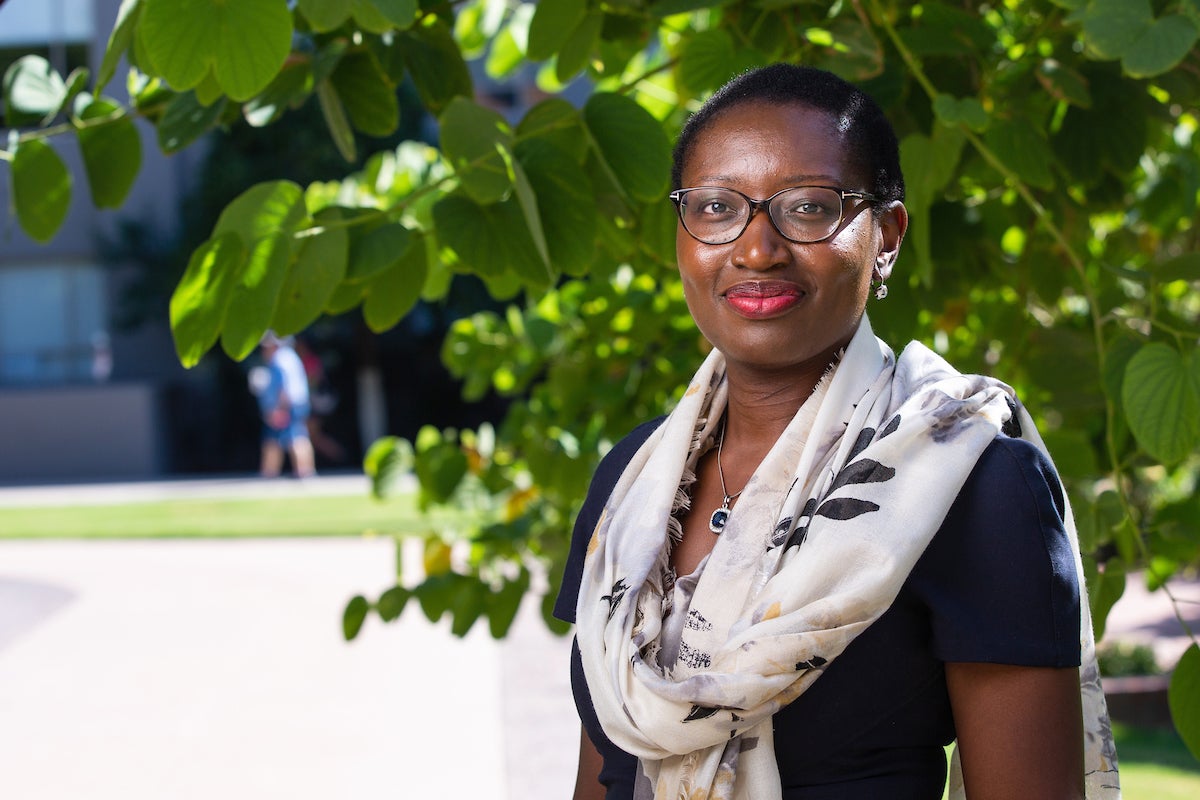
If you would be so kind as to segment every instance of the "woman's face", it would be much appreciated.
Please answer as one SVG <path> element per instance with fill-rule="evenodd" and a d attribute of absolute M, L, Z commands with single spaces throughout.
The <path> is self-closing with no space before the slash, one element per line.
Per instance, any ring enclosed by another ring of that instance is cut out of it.
<path fill-rule="evenodd" d="M 890 273 L 908 218 L 898 202 L 878 219 L 865 200 L 846 198 L 843 218 L 834 234 L 821 242 L 801 244 L 783 238 L 761 210 L 738 239 L 723 245 L 708 245 L 695 240 L 679 225 L 677 229 L 677 258 L 690 311 L 703 335 L 734 364 L 769 370 L 794 368 L 823 370 L 837 351 L 849 342 L 865 309 L 873 268 L 878 264 L 885 277 Z M 867 170 L 852 162 L 833 115 L 801 105 L 780 106 L 754 102 L 729 107 L 698 135 L 682 169 L 683 187 L 717 186 L 735 189 L 754 199 L 765 199 L 785 188 L 803 185 L 828 186 L 853 191 L 868 191 Z"/>

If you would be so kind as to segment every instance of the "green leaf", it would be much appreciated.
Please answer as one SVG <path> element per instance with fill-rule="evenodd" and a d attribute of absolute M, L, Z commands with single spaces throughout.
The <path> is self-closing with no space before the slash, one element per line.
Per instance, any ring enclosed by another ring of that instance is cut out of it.
<path fill-rule="evenodd" d="M 686 40 L 679 57 L 678 80 L 689 93 L 700 96 L 722 85 L 737 71 L 734 44 L 731 34 L 723 29 L 711 29 L 697 33 Z"/>
<path fill-rule="evenodd" d="M 415 588 L 412 593 L 419 602 L 423 613 L 430 622 L 437 622 L 451 606 L 454 600 L 459 577 L 452 573 L 442 573 L 428 578 Z"/>
<path fill-rule="evenodd" d="M 236 233 L 225 233 L 204 242 L 192 255 L 187 268 L 170 300 L 170 321 L 178 355 L 182 364 L 189 368 L 195 365 L 216 341 L 225 319 L 228 306 L 246 254 L 245 245 Z"/>
<path fill-rule="evenodd" d="M 1128 362 L 1122 387 L 1122 397 L 1130 429 L 1140 445 L 1154 458 L 1168 464 L 1176 463 L 1194 451 L 1200 444 L 1200 362 L 1193 353 L 1184 354 L 1163 343 L 1152 343 L 1145 346 Z"/>
<path fill-rule="evenodd" d="M 586 67 L 592 51 L 599 39 L 603 25 L 604 15 L 597 11 L 590 11 L 575 27 L 560 47 L 555 66 L 555 75 L 558 81 L 565 84 Z"/>
<path fill-rule="evenodd" d="M 1050 166 L 1053 157 L 1048 144 L 1039 131 L 1025 119 L 997 120 L 990 127 L 985 135 L 985 141 L 994 154 L 1022 180 L 1038 188 L 1049 189 L 1054 187 L 1054 178 Z"/>
<path fill-rule="evenodd" d="M 833 40 L 832 44 L 822 49 L 811 65 L 828 70 L 851 82 L 860 82 L 879 76 L 883 71 L 883 47 L 870 27 L 862 25 L 858 19 L 842 16 L 828 22 L 826 27 Z"/>
<path fill-rule="evenodd" d="M 1054 98 L 1082 108 L 1089 108 L 1093 102 L 1087 80 L 1077 71 L 1069 68 L 1054 59 L 1046 59 L 1039 65 L 1035 74 L 1042 87 Z"/>
<path fill-rule="evenodd" d="M 60 109 L 67 95 L 66 86 L 62 78 L 44 57 L 33 55 L 26 55 L 13 62 L 5 72 L 3 84 L 6 124 L 11 127 L 20 127 L 38 123 Z"/>
<path fill-rule="evenodd" d="M 1089 608 L 1092 615 L 1094 635 L 1097 641 L 1103 639 L 1108 614 L 1123 594 L 1126 584 L 1126 570 L 1124 564 L 1117 558 L 1109 559 L 1105 564 L 1102 572 L 1098 570 L 1093 560 L 1089 557 L 1085 557 L 1084 562 Z"/>
<path fill-rule="evenodd" d="M 187 92 L 178 95 L 170 101 L 157 127 L 158 142 L 164 152 L 171 153 L 181 150 L 189 145 L 212 128 L 220 118 L 225 106 L 223 99 L 208 106 L 202 105 L 197 99 L 194 92 Z"/>
<path fill-rule="evenodd" d="M 649 10 L 655 16 L 661 18 L 726 4 L 731 0 L 680 0 L 654 0 L 650 3 Z"/>
<path fill-rule="evenodd" d="M 368 231 L 352 240 L 349 257 L 349 263 L 346 274 L 346 280 L 355 282 L 367 280 L 396 263 L 407 253 L 412 233 L 401 223 L 387 223 Z"/>
<path fill-rule="evenodd" d="M 155 69 L 176 90 L 183 91 L 197 86 L 212 67 L 223 92 L 238 102 L 248 100 L 268 85 L 280 69 L 291 49 L 292 19 L 286 0 L 143 0 L 144 6 L 138 28 L 139 38 Z"/>
<path fill-rule="evenodd" d="M 500 279 L 506 275 L 519 276 L 525 283 L 544 288 L 548 281 L 546 269 L 529 234 L 523 214 L 515 199 L 482 207 L 463 194 L 452 194 L 438 201 L 432 209 L 440 243 L 452 252 L 459 262 L 459 269 L 470 271 L 486 279 Z"/>
<path fill-rule="evenodd" d="M 389 24 L 387 29 L 374 32 L 385 32 L 393 27 L 400 29 L 410 28 L 415 20 L 418 7 L 418 0 L 357 0 L 356 15 L 362 12 L 365 6 L 372 7 L 375 13 Z"/>
<path fill-rule="evenodd" d="M 334 208 L 328 208 L 316 213 L 315 218 L 318 223 L 328 223 L 333 225 L 303 239 L 296 258 L 283 282 L 274 314 L 271 327 L 282 336 L 299 332 L 320 316 L 328 299 L 345 277 L 348 254 L 348 235 L 345 228 L 337 225 L 342 218 L 341 210 Z"/>
<path fill-rule="evenodd" d="M 307 217 L 302 188 L 296 183 L 284 179 L 259 183 L 244 191 L 225 207 L 213 229 L 214 236 L 229 232 L 237 233 L 244 242 L 253 242 L 260 238 L 279 232 L 290 234 L 298 230 Z"/>
<path fill-rule="evenodd" d="M 450 610 L 453 618 L 451 633 L 456 636 L 463 637 L 467 635 L 474 624 L 484 612 L 491 595 L 486 585 L 476 578 L 464 576 L 460 576 L 459 584 L 455 592 Z"/>
<path fill-rule="evenodd" d="M 931 232 L 929 221 L 929 210 L 953 175 L 958 163 L 965 136 L 958 129 L 935 125 L 932 138 L 916 133 L 906 136 L 900 143 L 901 166 L 906 179 L 906 206 L 909 212 L 910 224 L 906 242 L 915 252 L 917 263 L 916 273 L 925 285 L 929 285 L 933 275 Z"/>
<path fill-rule="evenodd" d="M 1082 431 L 1074 430 L 1059 429 L 1045 431 L 1043 437 L 1048 450 L 1052 454 L 1057 471 L 1064 479 L 1073 478 L 1083 479 L 1097 476 L 1098 470 L 1095 449 L 1087 436 Z"/>
<path fill-rule="evenodd" d="M 416 237 L 399 261 L 366 284 L 363 305 L 363 317 L 369 329 L 378 334 L 395 326 L 412 308 L 420 297 L 428 275 L 428 259 L 424 237 Z"/>
<path fill-rule="evenodd" d="M 375 606 L 379 615 L 384 622 L 391 622 L 400 617 L 412 593 L 403 587 L 398 585 L 390 588 L 383 593 L 376 602 Z"/>
<path fill-rule="evenodd" d="M 451 498 L 467 471 L 468 462 L 467 457 L 458 443 L 452 440 L 442 440 L 416 453 L 415 472 L 420 483 L 422 494 L 436 503 L 445 503 Z"/>
<path fill-rule="evenodd" d="M 1115 431 L 1115 441 L 1123 442 L 1128 432 L 1122 397 L 1122 386 L 1128 361 L 1141 349 L 1143 342 L 1131 335 L 1120 334 L 1107 343 L 1104 358 L 1103 391 L 1113 407 Z"/>
<path fill-rule="evenodd" d="M 518 139 L 522 141 L 535 138 L 552 144 L 569 155 L 576 163 L 583 163 L 587 152 L 588 145 L 579 110 L 562 98 L 553 97 L 542 101 L 529 110 L 518 124 L 516 132 Z M 520 153 L 521 143 L 515 148 Z"/>
<path fill-rule="evenodd" d="M 368 601 L 361 595 L 356 595 L 348 602 L 343 614 L 342 627 L 344 638 L 348 641 L 353 640 L 361 630 L 367 614 L 370 609 Z"/>
<path fill-rule="evenodd" d="M 330 316 L 336 316 L 359 306 L 362 302 L 365 289 L 365 284 L 343 280 L 326 301 L 323 312 Z"/>
<path fill-rule="evenodd" d="M 992 49 L 996 35 L 986 22 L 984 14 L 940 3 L 922 3 L 922 14 L 913 20 L 913 25 L 899 29 L 901 38 L 915 54 L 923 56 L 953 56 L 978 58 L 978 54 Z"/>
<path fill-rule="evenodd" d="M 143 5 L 143 0 L 123 0 L 118 10 L 114 27 L 108 40 L 96 81 L 96 91 L 100 91 L 112 79 L 121 58 L 134 42 L 136 29 Z"/>
<path fill-rule="evenodd" d="M 1053 135 L 1054 151 L 1059 161 L 1074 177 L 1090 184 L 1098 183 L 1104 177 L 1107 166 L 1121 175 L 1137 168 L 1147 146 L 1148 134 L 1147 120 L 1152 115 L 1146 91 L 1135 82 L 1121 78 L 1119 71 L 1108 65 L 1091 65 L 1083 72 L 1090 88 L 1093 102 L 1090 108 L 1070 107 L 1059 130 Z"/>
<path fill-rule="evenodd" d="M 316 89 L 319 106 L 338 152 L 348 163 L 356 160 L 356 145 L 354 135 L 341 100 L 336 89 L 329 80 L 318 82 Z"/>
<path fill-rule="evenodd" d="M 587 0 L 539 0 L 529 27 L 526 57 L 532 61 L 543 61 L 557 53 L 564 45 L 574 29 L 584 18 L 587 12 Z"/>
<path fill-rule="evenodd" d="M 73 70 L 67 78 L 64 96 L 61 105 L 52 115 L 56 117 L 75 101 L 85 91 L 90 75 L 89 69 L 80 67 Z"/>
<path fill-rule="evenodd" d="M 374 57 L 368 51 L 348 53 L 340 60 L 330 79 L 354 127 L 370 136 L 383 137 L 391 135 L 398 128 L 400 117 L 399 103 L 395 88 Z"/>
<path fill-rule="evenodd" d="M 47 242 L 53 237 L 65 220 L 70 206 L 72 178 L 62 160 L 50 145 L 39 138 L 18 142 L 13 153 L 11 164 L 12 193 L 18 222 L 23 230 L 36 241 Z"/>
<path fill-rule="evenodd" d="M 252 353 L 270 327 L 278 298 L 292 258 L 292 234 L 276 231 L 254 241 L 231 295 L 220 337 L 222 348 L 232 359 L 240 361 Z"/>
<path fill-rule="evenodd" d="M 516 580 L 506 582 L 498 592 L 494 593 L 488 605 L 487 612 L 489 620 L 489 629 L 493 638 L 500 639 L 504 638 L 508 632 L 519 610 L 521 602 L 530 587 L 530 578 L 528 570 L 522 569 Z"/>
<path fill-rule="evenodd" d="M 1153 23 L 1153 13 L 1149 0 L 1092 0 L 1083 23 L 1085 42 L 1103 59 L 1120 59 L 1129 47 L 1133 45 Z"/>
<path fill-rule="evenodd" d="M 132 120 L 124 114 L 120 104 L 106 98 L 94 99 L 89 95 L 82 95 L 76 100 L 75 117 L 82 123 L 102 118 L 113 117 L 109 122 L 90 126 L 77 124 L 77 135 L 80 145 L 93 203 L 97 208 L 116 208 L 122 204 L 139 172 L 141 164 L 141 138 Z"/>
<path fill-rule="evenodd" d="M 399 45 L 404 55 L 405 63 L 423 104 L 432 114 L 439 115 L 454 97 L 472 97 L 473 86 L 469 71 L 450 29 L 441 21 L 432 21 L 415 27 L 399 36 Z"/>
<path fill-rule="evenodd" d="M 521 164 L 515 161 L 510 164 L 514 174 L 515 194 L 525 219 L 527 229 L 534 244 L 547 270 L 547 278 L 553 278 L 553 270 L 536 194 Z"/>
<path fill-rule="evenodd" d="M 454 98 L 440 117 L 441 146 L 446 159 L 456 171 L 464 189 L 473 199 L 482 204 L 498 201 L 508 195 L 512 188 L 512 181 L 499 148 L 512 149 L 512 133 L 502 115 L 464 98 Z"/>
<path fill-rule="evenodd" d="M 935 98 L 933 105 L 935 114 L 940 122 L 950 126 L 962 124 L 977 132 L 981 132 L 987 129 L 989 122 L 989 117 L 981 102 L 973 97 L 958 98 L 942 93 Z"/>
<path fill-rule="evenodd" d="M 322 43 L 313 55 L 311 61 L 312 79 L 314 84 L 318 84 L 329 79 L 340 61 L 345 55 L 349 48 L 349 44 L 345 38 L 338 37 Z"/>
<path fill-rule="evenodd" d="M 1195 281 L 1200 280 L 1200 253 L 1193 252 L 1184 254 L 1161 262 L 1156 262 L 1150 265 L 1150 269 L 1156 280 L 1166 283 L 1178 280 Z"/>
<path fill-rule="evenodd" d="M 1176 730 L 1195 758 L 1200 759 L 1200 649 L 1194 641 L 1182 655 L 1173 672 L 1168 692 L 1168 703 Z"/>
<path fill-rule="evenodd" d="M 214 103 L 223 96 L 223 91 L 215 76 L 215 72 L 210 70 L 195 88 L 194 92 L 197 100 L 201 105 L 208 106 Z"/>
<path fill-rule="evenodd" d="M 659 199 L 666 192 L 671 169 L 670 144 L 661 124 L 633 100 L 618 94 L 601 92 L 591 95 L 584 108 L 584 122 L 603 162 L 614 178 L 630 197 L 646 202 Z"/>
<path fill-rule="evenodd" d="M 534 6 L 530 4 L 522 4 L 514 14 L 509 25 L 492 40 L 485 63 L 485 69 L 488 76 L 494 80 L 501 81 L 510 77 L 524 62 L 524 55 L 513 31 L 513 27 L 521 18 L 520 10 L 525 9 L 534 10 Z"/>
<path fill-rule="evenodd" d="M 515 154 L 536 196 L 538 210 L 548 249 L 549 261 L 554 271 L 574 275 L 583 275 L 594 259 L 598 209 L 592 188 L 585 171 L 571 156 L 550 140 L 536 138 L 519 142 Z"/>
<path fill-rule="evenodd" d="M 1192 49 L 1200 36 L 1196 26 L 1189 18 L 1180 14 L 1171 14 L 1157 20 L 1123 51 L 1122 64 L 1127 74 L 1138 79 L 1160 75 L 1176 67 Z"/>
<path fill-rule="evenodd" d="M 279 119 L 288 108 L 298 108 L 306 101 L 313 90 L 313 75 L 311 65 L 305 61 L 298 61 L 293 63 L 287 63 L 271 83 L 258 95 L 243 105 L 242 112 L 247 122 L 254 127 L 263 127 Z"/>
<path fill-rule="evenodd" d="M 299 0 L 298 5 L 300 10 L 314 31 L 321 32 L 331 31 L 341 26 L 350 17 L 353 5 L 352 0 Z"/>
<path fill-rule="evenodd" d="M 384 499 L 394 496 L 401 487 L 402 479 L 413 471 L 414 457 L 411 444 L 403 438 L 388 435 L 372 443 L 364 457 L 363 468 L 371 483 L 372 496 L 378 499 Z"/>

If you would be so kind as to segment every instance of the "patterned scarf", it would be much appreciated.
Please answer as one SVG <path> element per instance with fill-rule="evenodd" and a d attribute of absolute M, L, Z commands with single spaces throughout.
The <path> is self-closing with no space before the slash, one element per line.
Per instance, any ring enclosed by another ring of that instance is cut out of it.
<path fill-rule="evenodd" d="M 1002 429 L 1028 438 L 1045 451 L 1031 420 L 1007 386 L 986 377 L 962 375 L 922 344 L 911 343 L 898 359 L 873 333 L 865 317 L 841 361 L 805 403 L 750 479 L 694 586 L 682 623 L 665 630 L 674 592 L 669 543 L 704 441 L 713 437 L 726 403 L 723 356 L 714 350 L 703 363 L 677 407 L 636 453 L 617 483 L 589 543 L 577 609 L 577 634 L 586 678 L 598 717 L 612 742 L 641 760 L 634 797 L 674 800 L 775 800 L 783 795 L 772 740 L 772 716 L 806 690 L 853 639 L 887 610 L 941 523 L 981 453 Z M 1088 799 L 1119 798 L 1115 754 L 1095 660 L 1087 600 L 1081 602 L 1082 690 Z M 951 770 L 951 798 L 964 796 L 957 762 Z M 1075 531 L 1067 512 L 1080 586 L 1084 586 Z"/>

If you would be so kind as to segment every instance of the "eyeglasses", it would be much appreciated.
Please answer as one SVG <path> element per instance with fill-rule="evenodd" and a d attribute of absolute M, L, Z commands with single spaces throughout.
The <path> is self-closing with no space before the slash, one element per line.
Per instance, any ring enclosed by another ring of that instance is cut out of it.
<path fill-rule="evenodd" d="M 801 186 L 784 189 L 764 200 L 755 200 L 736 190 L 720 187 L 698 187 L 681 189 L 670 193 L 669 198 L 675 203 L 684 229 L 695 239 L 705 244 L 718 245 L 734 241 L 744 232 L 757 212 L 765 209 L 773 225 L 781 236 L 796 243 L 815 243 L 832 236 L 842 221 L 845 199 L 852 198 L 873 201 L 879 199 L 871 194 L 821 186 Z"/>

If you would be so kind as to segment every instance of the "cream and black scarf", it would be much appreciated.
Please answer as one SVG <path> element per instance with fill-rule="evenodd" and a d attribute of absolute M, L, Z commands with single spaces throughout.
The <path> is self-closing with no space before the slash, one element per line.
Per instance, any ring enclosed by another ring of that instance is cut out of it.
<path fill-rule="evenodd" d="M 1003 427 L 1044 447 L 1030 419 L 1006 386 L 989 378 L 962 375 L 925 347 L 912 343 L 897 360 L 889 347 L 875 337 L 865 317 L 839 365 L 806 402 L 751 478 L 689 595 L 687 609 L 672 609 L 673 577 L 668 565 L 671 533 L 702 448 L 697 445 L 713 436 L 726 404 L 723 356 L 714 350 L 704 362 L 677 407 L 637 452 L 619 479 L 589 543 L 577 609 L 578 640 L 588 687 L 604 731 L 617 746 L 641 759 L 635 797 L 675 800 L 774 800 L 782 794 L 772 741 L 772 716 L 807 689 L 854 638 L 886 611 L 941 523 L 981 453 Z M 1088 799 L 1119 798 L 1115 754 L 1095 661 L 1087 599 L 1081 603 L 1082 690 Z M 1067 515 L 1080 586 L 1084 586 L 1074 526 Z M 962 782 L 952 765 L 951 797 L 962 797 Z"/>

